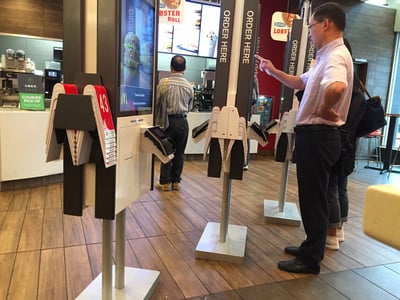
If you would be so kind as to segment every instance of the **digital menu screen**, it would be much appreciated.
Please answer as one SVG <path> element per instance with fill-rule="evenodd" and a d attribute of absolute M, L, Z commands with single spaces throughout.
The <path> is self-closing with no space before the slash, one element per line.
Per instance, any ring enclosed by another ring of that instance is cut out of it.
<path fill-rule="evenodd" d="M 203 5 L 202 8 L 201 22 L 201 26 L 199 42 L 199 56 L 212 57 L 217 58 L 217 47 L 218 37 L 220 18 L 220 7 L 215 6 Z"/>
<path fill-rule="evenodd" d="M 150 114 L 152 110 L 153 75 L 154 53 L 154 25 L 155 9 L 154 0 L 122 0 L 121 7 L 120 63 L 120 113 L 128 113 L 131 115 Z"/>
<path fill-rule="evenodd" d="M 218 6 L 203 4 L 185 1 L 183 23 L 174 25 L 166 23 L 159 23 L 158 51 L 162 52 L 178 54 L 199 56 L 216 58 L 217 54 L 217 47 L 219 27 L 220 11 L 220 7 Z"/>

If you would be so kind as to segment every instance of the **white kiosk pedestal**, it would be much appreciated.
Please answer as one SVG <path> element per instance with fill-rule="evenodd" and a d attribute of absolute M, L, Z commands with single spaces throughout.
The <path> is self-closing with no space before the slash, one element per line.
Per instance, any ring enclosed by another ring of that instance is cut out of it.
<path fill-rule="evenodd" d="M 246 238 L 247 234 L 247 227 L 235 225 L 228 225 L 228 231 L 225 242 L 220 242 L 220 229 L 221 223 L 209 222 L 206 226 L 196 248 L 196 252 L 195 253 L 197 258 L 229 262 L 238 263 L 242 263 L 244 259 Z"/>
<path fill-rule="evenodd" d="M 233 1 L 223 0 L 220 8 L 231 17 L 224 19 L 223 27 L 226 32 L 218 34 L 224 37 L 219 40 L 218 45 L 224 52 L 224 58 L 217 57 L 217 71 L 222 77 L 216 77 L 215 100 L 208 126 L 206 135 L 207 139 L 205 144 L 210 147 L 209 153 L 221 167 L 210 171 L 209 175 L 219 177 L 222 168 L 224 173 L 223 182 L 223 191 L 221 207 L 221 223 L 208 223 L 200 239 L 195 252 L 196 257 L 238 263 L 244 262 L 247 231 L 247 227 L 228 224 L 229 218 L 230 202 L 232 179 L 243 179 L 235 167 L 243 168 L 244 159 L 247 151 L 247 119 L 249 107 L 248 101 L 251 95 L 251 79 L 254 74 L 253 57 L 256 51 L 258 15 L 257 11 L 259 7 L 258 1 L 242 0 Z M 236 165 L 231 164 L 231 159 Z M 238 114 L 240 110 L 242 117 Z M 222 103 L 225 99 L 227 103 Z M 242 154 L 244 158 L 238 156 Z"/>
<path fill-rule="evenodd" d="M 296 203 L 289 203 L 285 201 L 286 197 L 287 186 L 289 166 L 289 160 L 285 160 L 283 164 L 280 197 L 279 201 L 269 200 L 264 200 L 264 212 L 265 220 L 268 222 L 288 225 L 299 226 L 301 225 L 301 217 L 298 211 Z"/>
<path fill-rule="evenodd" d="M 159 281 L 160 272 L 152 270 L 124 267 L 125 263 L 125 220 L 126 213 L 124 209 L 117 216 L 116 221 L 117 225 L 116 232 L 116 266 L 112 265 L 112 220 L 103 220 L 102 267 L 102 273 L 98 275 L 95 279 L 76 299 L 81 300 L 91 300 L 95 299 L 112 300 L 146 300 L 150 298 L 156 287 Z M 112 287 L 113 278 L 116 286 Z"/>
<path fill-rule="evenodd" d="M 229 173 L 224 173 L 223 196 L 221 208 L 221 223 L 209 222 L 206 226 L 196 248 L 195 253 L 196 258 L 215 260 L 236 263 L 242 263 L 244 260 L 245 250 L 247 231 L 247 227 L 243 226 L 233 225 L 228 224 L 230 206 L 231 184 L 231 179 L 229 179 Z"/>
<path fill-rule="evenodd" d="M 159 278 L 160 272 L 156 271 L 125 267 L 124 271 L 127 284 L 123 289 L 112 288 L 112 299 L 119 300 L 125 299 L 129 300 L 138 299 L 149 299 L 157 285 Z M 85 300 L 102 299 L 102 291 L 101 287 L 102 283 L 102 273 L 75 299 L 80 300 Z M 115 274 L 115 268 L 113 268 L 112 273 L 113 277 Z M 133 283 L 137 283 L 136 285 Z"/>
<path fill-rule="evenodd" d="M 264 200 L 264 212 L 265 220 L 268 222 L 288 225 L 299 226 L 301 225 L 301 218 L 298 212 L 297 205 L 294 203 L 285 203 L 285 208 L 281 211 L 279 207 L 279 202 L 274 200 Z"/>
<path fill-rule="evenodd" d="M 116 235 L 115 258 L 115 266 L 113 266 L 113 243 L 112 238 L 113 220 L 103 219 L 102 264 L 102 271 L 76 299 L 83 300 L 101 299 L 106 300 L 142 300 L 149 299 L 154 291 L 159 281 L 160 273 L 159 271 L 125 267 L 125 240 L 126 218 L 126 209 L 132 202 L 146 192 L 151 185 L 151 153 L 158 155 L 162 161 L 169 161 L 173 156 L 164 157 L 154 144 L 148 141 L 144 134 L 151 122 L 152 115 L 139 118 L 135 117 L 117 118 L 117 125 L 119 134 L 117 140 L 116 197 Z"/>

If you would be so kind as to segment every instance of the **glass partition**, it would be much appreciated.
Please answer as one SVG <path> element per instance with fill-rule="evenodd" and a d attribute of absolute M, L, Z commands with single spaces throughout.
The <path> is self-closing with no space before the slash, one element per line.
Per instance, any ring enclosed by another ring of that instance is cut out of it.
<path fill-rule="evenodd" d="M 54 57 L 54 49 L 62 49 L 63 45 L 62 40 L 50 39 L 31 36 L 19 35 L 0 33 L 0 52 L 3 58 L 1 62 L 2 64 L 2 69 L 6 69 L 7 66 L 3 64 L 6 60 L 7 51 L 10 56 L 13 50 L 14 56 L 17 55 L 16 61 L 24 59 L 25 66 L 18 66 L 18 62 L 15 63 L 14 69 L 21 69 L 26 67 L 26 62 L 32 62 L 30 67 L 39 72 L 42 71 L 43 73 L 46 68 L 46 62 L 52 62 L 57 60 Z"/>
<path fill-rule="evenodd" d="M 387 108 L 387 113 L 392 114 L 400 114 L 400 101 L 398 101 L 398 96 L 400 92 L 400 71 L 399 73 L 400 67 L 400 35 L 398 32 L 396 35 L 395 53 L 394 51 L 391 82 L 389 90 Z M 397 123 L 394 136 L 395 148 L 397 149 L 400 145 L 400 122 Z M 389 125 L 389 118 L 387 121 Z"/>

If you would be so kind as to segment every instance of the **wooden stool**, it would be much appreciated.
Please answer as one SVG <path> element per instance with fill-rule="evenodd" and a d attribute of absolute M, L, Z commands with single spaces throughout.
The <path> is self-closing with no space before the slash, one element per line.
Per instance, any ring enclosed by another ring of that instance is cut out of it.
<path fill-rule="evenodd" d="M 400 188 L 392 184 L 384 184 L 380 185 L 375 185 L 369 186 L 366 193 L 364 207 L 363 228 L 365 233 L 373 238 L 393 247 L 400 249 Z"/>
<path fill-rule="evenodd" d="M 375 162 L 378 167 L 382 161 L 381 156 L 380 143 L 382 136 L 382 132 L 380 128 L 364 136 L 359 139 L 359 144 L 357 148 L 356 158 L 357 166 L 359 160 L 366 160 L 367 164 L 364 168 L 370 168 L 370 163 L 371 161 Z M 364 145 L 364 141 L 368 142 L 367 143 L 367 152 L 365 153 Z"/>

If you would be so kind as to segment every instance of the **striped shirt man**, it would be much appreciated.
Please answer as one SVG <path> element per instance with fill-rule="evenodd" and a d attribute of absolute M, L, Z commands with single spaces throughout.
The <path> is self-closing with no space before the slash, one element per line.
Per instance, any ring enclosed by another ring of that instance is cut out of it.
<path fill-rule="evenodd" d="M 160 99 L 160 95 L 165 95 L 167 100 L 167 109 L 169 115 L 184 114 L 188 112 L 191 108 L 192 104 L 192 100 L 194 97 L 194 93 L 193 86 L 183 77 L 183 73 L 172 73 L 170 77 L 161 79 L 157 87 L 157 99 Z"/>

